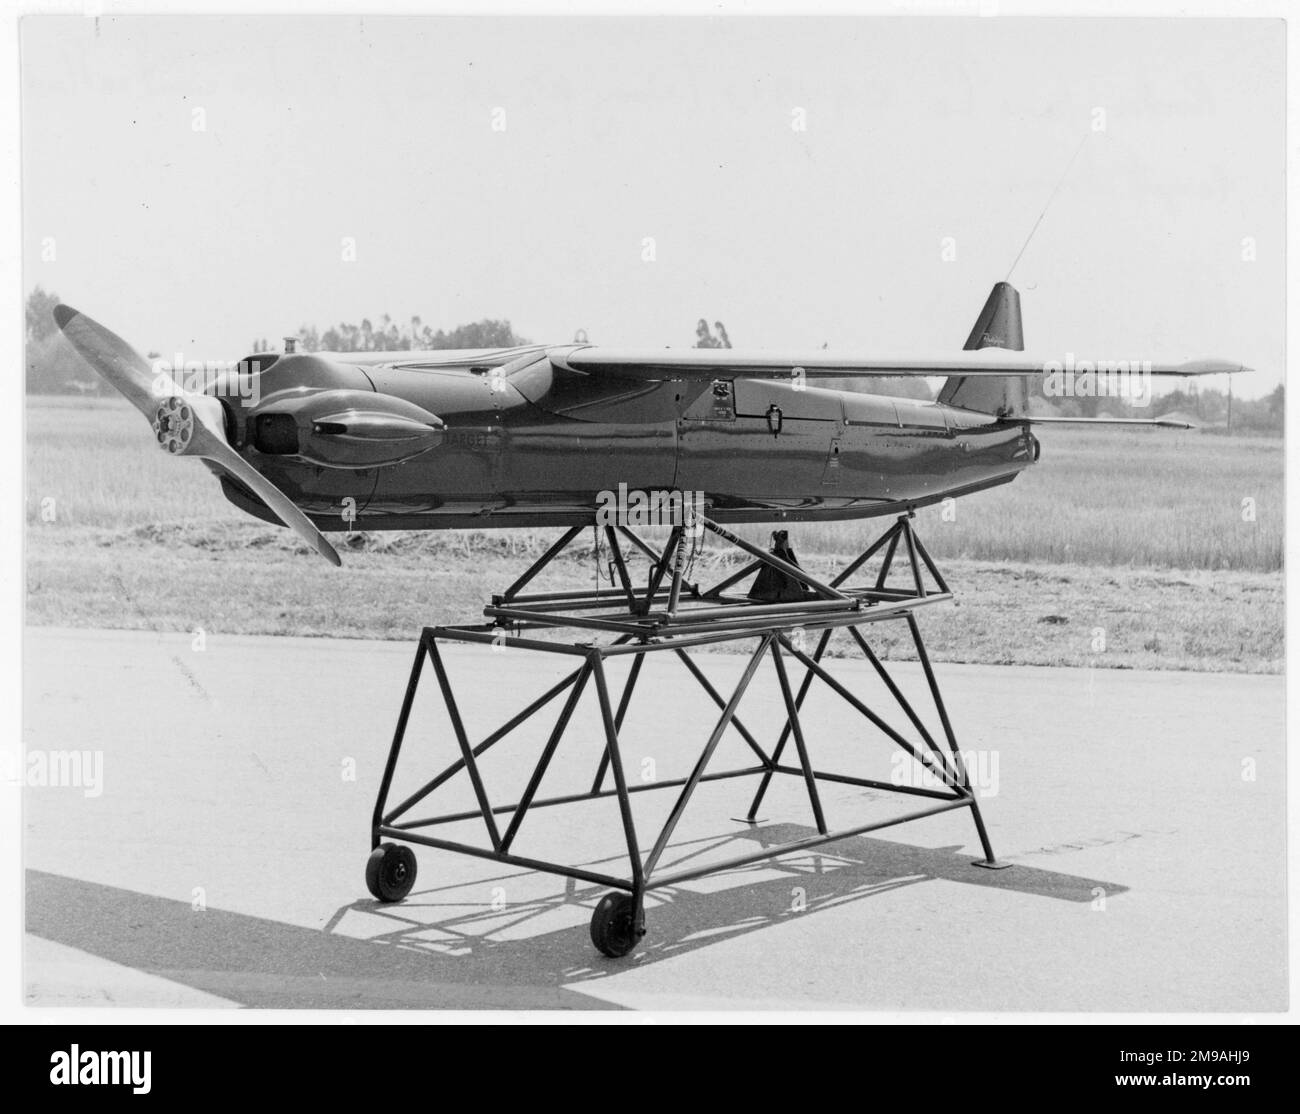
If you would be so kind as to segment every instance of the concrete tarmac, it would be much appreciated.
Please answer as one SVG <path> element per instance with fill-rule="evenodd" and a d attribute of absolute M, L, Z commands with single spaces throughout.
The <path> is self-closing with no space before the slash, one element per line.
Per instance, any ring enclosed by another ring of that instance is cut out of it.
<path fill-rule="evenodd" d="M 25 643 L 26 986 L 30 1004 L 324 1008 L 701 1009 L 1273 1012 L 1287 1008 L 1283 685 L 1282 677 L 938 664 L 938 676 L 1004 872 L 982 870 L 971 812 L 959 809 L 652 892 L 647 903 L 648 935 L 629 958 L 609 961 L 592 948 L 587 925 L 604 888 L 436 849 L 418 848 L 419 878 L 406 902 L 381 907 L 363 884 L 372 809 L 415 644 L 29 628 Z M 628 782 L 642 786 L 687 775 L 717 718 L 717 707 L 669 653 L 648 657 L 621 740 Z M 713 862 L 817 831 L 802 778 L 778 776 L 753 828 L 740 822 L 757 782 L 753 776 L 704 784 L 683 815 L 661 869 Z M 477 742 L 562 676 L 567 660 L 475 645 L 445 651 L 471 742 Z M 820 681 L 804 709 L 809 752 L 816 767 L 924 789 L 921 771 Z M 530 811 L 514 850 L 626 877 L 627 851 L 615 802 L 609 799 Z M 431 670 L 427 669 L 390 801 L 400 800 L 459 756 Z M 561 706 L 558 701 L 483 756 L 487 793 L 494 806 L 518 799 Z M 585 693 L 542 785 L 543 797 L 590 786 L 603 746 L 594 693 Z M 927 799 L 823 781 L 820 798 L 832 831 L 913 810 Z M 784 722 L 774 674 L 765 663 L 737 714 L 765 750 Z M 909 738 L 917 734 L 862 659 L 834 660 L 831 671 Z M 647 851 L 678 794 L 671 787 L 634 796 L 638 843 Z M 475 807 L 463 771 L 409 814 L 413 818 Z M 699 654 L 694 659 L 725 697 L 745 667 L 743 656 Z M 753 752 L 731 731 L 708 766 L 711 771 L 753 765 Z M 899 684 L 919 708 L 927 690 L 918 665 L 898 664 Z M 446 837 L 487 845 L 482 818 L 440 828 Z M 625 666 L 610 671 L 616 700 Z"/>

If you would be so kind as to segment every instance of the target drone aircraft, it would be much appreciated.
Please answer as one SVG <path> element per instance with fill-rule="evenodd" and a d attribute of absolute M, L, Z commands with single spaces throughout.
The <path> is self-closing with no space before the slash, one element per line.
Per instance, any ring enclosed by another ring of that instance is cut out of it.
<path fill-rule="evenodd" d="M 995 285 L 959 357 L 897 358 L 818 351 L 791 354 L 714 349 L 628 351 L 589 345 L 529 346 L 498 351 L 254 354 L 191 390 L 105 328 L 65 305 L 53 311 L 59 327 L 80 355 L 144 415 L 164 452 L 203 459 L 233 503 L 256 518 L 284 523 L 335 565 L 341 562 L 325 531 L 557 526 L 562 535 L 485 609 L 483 624 L 423 628 L 371 819 L 366 885 L 378 903 L 401 901 L 416 882 L 414 843 L 610 887 L 592 913 L 591 940 L 608 957 L 626 956 L 646 934 L 645 895 L 708 874 L 955 809 L 969 808 L 984 855 L 975 865 L 1000 870 L 915 616 L 917 608 L 953 597 L 911 522 L 917 508 L 1010 482 L 1040 457 L 1033 426 L 1046 421 L 1102 420 L 1142 425 L 1183 425 L 1162 419 L 1041 417 L 1030 414 L 1030 383 L 1040 380 L 1045 394 L 1125 394 L 1140 408 L 1152 376 L 1198 376 L 1247 370 L 1224 359 L 1180 362 L 1037 359 L 1024 355 L 1019 294 L 1006 282 Z M 679 659 L 720 712 L 689 775 L 629 786 L 619 745 L 644 659 L 655 652 Z M 801 778 L 815 830 L 785 843 L 767 839 L 724 861 L 662 863 L 678 823 L 701 782 L 752 776 L 759 782 L 743 822 L 755 825 L 767 788 L 777 774 Z M 440 645 L 451 639 L 569 661 L 573 670 L 480 742 L 469 740 Z M 929 786 L 819 769 L 815 744 L 804 736 L 805 699 L 817 679 L 927 773 Z M 582 804 L 611 795 L 617 799 L 629 866 L 628 875 L 518 853 L 514 846 L 531 808 Z M 782 529 L 766 552 L 724 525 L 886 517 L 897 521 L 833 578 L 820 579 L 800 566 Z M 452 762 L 395 806 L 388 799 L 425 661 L 433 663 L 457 752 Z M 495 805 L 478 758 L 562 695 L 562 708 L 518 801 Z M 587 526 L 607 548 L 610 588 L 525 593 L 524 588 Z M 861 630 L 892 620 L 906 624 L 942 730 L 928 725 Z M 911 725 L 911 740 L 822 661 L 835 631 L 847 632 Z M 870 789 L 873 802 L 895 794 L 924 807 L 835 828 L 819 793 L 824 780 Z M 762 662 L 771 659 L 785 712 L 775 741 L 764 746 L 737 711 Z M 552 758 L 567 733 L 593 749 L 590 789 L 537 796 Z M 745 640 L 756 644 L 730 698 L 723 697 L 686 650 Z M 813 386 L 810 380 L 883 376 L 944 379 L 934 402 Z M 749 562 L 710 588 L 691 579 L 706 531 L 747 555 Z M 638 838 L 632 793 L 677 787 L 677 800 L 648 852 Z M 464 771 L 472 786 L 476 808 L 410 820 L 415 807 Z M 739 769 L 713 770 L 709 763 L 726 734 L 738 734 L 757 760 Z M 600 708 L 596 725 L 569 729 L 583 693 L 594 690 Z M 433 833 L 456 823 L 481 823 L 487 844 Z M 623 545 L 649 558 L 645 585 L 633 584 Z M 607 667 L 631 662 L 616 702 Z M 672 527 L 662 544 L 633 531 L 648 524 Z M 538 639 L 537 630 L 578 630 L 572 641 Z M 864 585 L 848 582 L 874 559 L 880 568 Z M 786 662 L 804 670 L 796 692 Z M 749 592 L 729 591 L 753 573 Z"/>

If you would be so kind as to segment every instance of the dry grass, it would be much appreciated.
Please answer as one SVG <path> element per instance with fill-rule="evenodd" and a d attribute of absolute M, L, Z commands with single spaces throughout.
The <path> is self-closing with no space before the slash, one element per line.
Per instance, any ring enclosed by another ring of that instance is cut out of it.
<path fill-rule="evenodd" d="M 1283 441 L 1272 439 L 1229 438 L 1159 429 L 1039 428 L 1043 458 L 1009 486 L 962 498 L 950 510 L 956 516 L 946 521 L 942 507 L 928 508 L 919 514 L 918 526 L 935 557 L 1114 566 L 1275 571 L 1283 567 L 1284 535 Z M 798 530 L 803 548 L 822 552 L 849 552 L 860 536 L 861 524 L 831 524 Z M 1243 519 L 1243 499 L 1254 500 L 1254 521 Z"/>

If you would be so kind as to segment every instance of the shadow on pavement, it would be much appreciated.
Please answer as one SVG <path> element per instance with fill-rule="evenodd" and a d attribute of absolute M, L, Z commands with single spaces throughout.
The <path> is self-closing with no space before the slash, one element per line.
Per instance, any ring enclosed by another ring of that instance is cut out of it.
<path fill-rule="evenodd" d="M 397 906 L 361 899 L 337 910 L 322 931 L 212 908 L 197 914 L 184 902 L 33 870 L 26 871 L 26 929 L 35 935 L 254 1008 L 606 1009 L 615 1007 L 577 987 L 787 921 L 935 879 L 1072 902 L 1090 902 L 1099 886 L 1111 897 L 1126 891 L 1123 885 L 1021 865 L 1005 871 L 979 870 L 957 846 L 926 849 L 860 835 L 786 858 L 708 876 L 709 892 L 682 886 L 651 893 L 647 906 L 648 934 L 636 951 L 624 960 L 607 960 L 590 943 L 587 920 L 603 889 L 567 882 L 562 893 L 497 909 L 454 896 L 466 886 L 419 889 Z M 735 842 L 781 843 L 816 833 L 800 825 L 783 823 L 677 846 L 674 866 L 717 851 L 736 853 Z M 528 923 L 567 907 L 579 924 L 528 934 Z M 348 914 L 364 915 L 380 930 L 363 939 L 336 931 Z M 744 986 L 746 998 L 761 996 L 761 987 Z"/>

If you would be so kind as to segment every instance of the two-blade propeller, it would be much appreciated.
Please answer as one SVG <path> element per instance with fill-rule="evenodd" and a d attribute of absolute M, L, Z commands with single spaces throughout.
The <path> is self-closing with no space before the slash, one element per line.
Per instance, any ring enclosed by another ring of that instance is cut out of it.
<path fill-rule="evenodd" d="M 338 553 L 306 515 L 284 493 L 244 460 L 226 439 L 222 404 L 214 397 L 185 390 L 167 375 L 160 374 L 123 339 L 71 307 L 60 304 L 53 312 L 57 324 L 79 355 L 142 413 L 151 422 L 159 445 L 173 455 L 200 457 L 222 468 L 260 498 L 284 523 L 336 566 L 342 564 Z"/>

